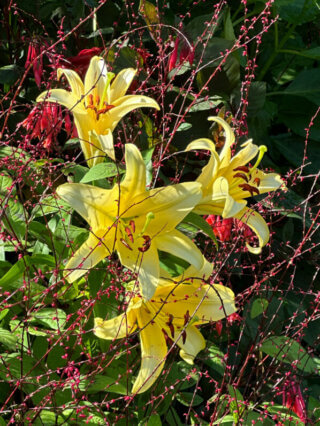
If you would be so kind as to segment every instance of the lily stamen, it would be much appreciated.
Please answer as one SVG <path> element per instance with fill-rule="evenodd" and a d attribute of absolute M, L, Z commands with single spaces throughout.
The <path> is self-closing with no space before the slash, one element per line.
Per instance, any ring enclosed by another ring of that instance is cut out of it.
<path fill-rule="evenodd" d="M 246 166 L 239 166 L 234 169 L 232 170 L 235 171 L 241 171 L 245 173 L 249 173 L 249 168 Z"/>
<path fill-rule="evenodd" d="M 247 184 L 240 184 L 239 187 L 244 191 L 248 191 L 251 195 L 251 197 L 252 195 L 253 197 L 255 192 L 258 196 L 260 193 L 259 189 L 251 185 Z"/>
<path fill-rule="evenodd" d="M 243 173 L 237 173 L 232 177 L 236 178 L 237 178 L 237 177 L 242 179 L 246 181 L 248 183 L 249 181 L 248 176 Z"/>
<path fill-rule="evenodd" d="M 132 251 L 132 249 L 128 243 L 122 238 L 120 238 L 120 242 L 127 248 Z"/>
<path fill-rule="evenodd" d="M 141 237 L 144 239 L 144 243 L 143 243 L 142 247 L 138 247 L 138 250 L 143 253 L 147 251 L 150 248 L 151 244 L 151 240 L 150 236 L 144 235 Z"/>

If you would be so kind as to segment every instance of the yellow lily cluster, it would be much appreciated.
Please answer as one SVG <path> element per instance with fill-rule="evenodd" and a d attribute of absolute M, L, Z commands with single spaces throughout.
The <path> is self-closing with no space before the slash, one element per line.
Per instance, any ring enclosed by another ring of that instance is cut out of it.
<path fill-rule="evenodd" d="M 73 113 L 75 125 L 77 130 L 82 150 L 89 168 L 104 161 L 104 156 L 107 155 L 115 161 L 114 145 L 112 133 L 119 122 L 126 114 L 137 108 L 150 107 L 159 110 L 159 105 L 151 97 L 136 95 L 125 95 L 137 71 L 132 68 L 123 69 L 116 77 L 114 73 L 107 71 L 107 65 L 102 57 L 95 56 L 91 60 L 83 82 L 74 70 L 58 68 L 57 73 L 58 79 L 65 76 L 71 88 L 70 92 L 63 89 L 55 89 L 44 92 L 38 96 L 37 102 L 55 102 L 67 108 Z"/>
<path fill-rule="evenodd" d="M 176 228 L 191 211 L 202 215 L 213 214 L 237 218 L 248 224 L 258 234 L 259 248 L 247 247 L 257 254 L 269 239 L 269 229 L 260 214 L 246 207 L 248 197 L 275 190 L 283 184 L 278 174 L 264 174 L 257 168 L 264 151 L 264 147 L 259 148 L 250 141 L 232 158 L 231 147 L 234 142 L 234 135 L 229 125 L 219 117 L 210 117 L 225 129 L 225 143 L 219 155 L 214 144 L 210 139 L 199 139 L 189 144 L 185 151 L 202 149 L 212 153 L 209 161 L 196 181 L 151 189 L 146 188 L 146 167 L 139 149 L 133 144 L 125 144 L 126 173 L 123 180 L 108 190 L 95 186 L 77 183 L 68 183 L 57 187 L 57 194 L 82 216 L 90 225 L 90 237 L 74 254 L 66 265 L 64 273 L 67 280 L 73 282 L 106 257 L 116 252 L 122 265 L 135 273 L 138 280 L 127 286 L 127 311 L 113 319 L 95 318 L 94 334 L 103 339 L 116 339 L 125 337 L 139 329 L 142 361 L 140 371 L 133 386 L 132 393 L 141 393 L 150 388 L 162 371 L 168 351 L 168 340 L 180 346 L 180 356 L 188 363 L 192 364 L 195 357 L 205 346 L 205 341 L 197 327 L 202 324 L 222 319 L 236 311 L 233 291 L 219 284 L 207 284 L 213 268 L 195 244 L 189 238 Z M 73 113 L 83 152 L 90 167 L 104 160 L 105 154 L 115 160 L 112 133 L 116 125 L 124 115 L 138 107 L 150 107 L 159 109 L 158 104 L 149 97 L 125 94 L 135 74 L 135 70 L 129 68 L 122 71 L 116 76 L 109 72 L 102 57 L 93 57 L 83 83 L 74 70 L 58 69 L 58 77 L 64 74 L 71 88 L 71 92 L 58 88 L 39 95 L 38 101 L 58 102 L 68 108 Z M 173 278 L 160 267 L 159 251 L 166 252 L 187 261 L 189 266 L 181 276 Z M 258 158 L 254 166 L 246 165 L 258 154 Z"/>

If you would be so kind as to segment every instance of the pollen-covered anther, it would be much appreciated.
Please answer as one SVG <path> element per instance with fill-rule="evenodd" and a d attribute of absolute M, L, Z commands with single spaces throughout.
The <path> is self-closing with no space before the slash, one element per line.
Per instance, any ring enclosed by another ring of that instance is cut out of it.
<path fill-rule="evenodd" d="M 108 105 L 105 103 L 104 102 L 105 106 L 105 107 L 101 109 L 96 112 L 96 119 L 99 120 L 99 116 L 102 114 L 106 113 L 107 112 L 113 108 L 114 108 L 114 105 Z"/>
<path fill-rule="evenodd" d="M 183 330 L 182 333 L 182 338 L 183 344 L 185 344 L 187 336 L 186 330 Z"/>
<path fill-rule="evenodd" d="M 249 173 L 249 168 L 246 166 L 239 166 L 234 169 L 232 170 L 235 171 L 240 171 L 245 173 Z"/>
<path fill-rule="evenodd" d="M 129 227 L 125 227 L 125 231 L 128 237 L 133 244 L 134 242 L 134 240 L 133 235 L 130 228 Z"/>
<path fill-rule="evenodd" d="M 128 243 L 122 238 L 120 238 L 120 242 L 127 248 L 132 251 L 132 249 Z"/>
<path fill-rule="evenodd" d="M 261 180 L 259 178 L 255 178 L 253 181 L 253 183 L 257 185 L 258 187 L 260 184 Z"/>
<path fill-rule="evenodd" d="M 189 310 L 187 310 L 185 315 L 184 316 L 184 325 L 187 325 L 189 323 L 190 319 L 190 317 Z"/>
<path fill-rule="evenodd" d="M 172 338 L 174 338 L 174 330 L 173 319 L 174 319 L 172 314 L 169 314 L 169 319 L 166 323 L 166 324 L 170 330 Z"/>
<path fill-rule="evenodd" d="M 248 183 L 249 181 L 248 176 L 243 173 L 237 173 L 232 177 L 236 178 L 240 178 L 244 180 Z"/>
<path fill-rule="evenodd" d="M 134 220 L 130 220 L 129 225 L 131 228 L 133 233 L 135 233 L 135 224 Z"/>
<path fill-rule="evenodd" d="M 251 185 L 247 184 L 239 184 L 239 186 L 243 191 L 247 191 L 252 195 L 250 196 L 254 196 L 254 194 L 255 192 L 257 196 L 258 195 L 260 194 L 260 191 L 255 187 Z"/>
<path fill-rule="evenodd" d="M 141 237 L 144 239 L 144 243 L 143 243 L 142 247 L 138 247 L 138 250 L 141 252 L 145 252 L 150 248 L 151 244 L 151 240 L 150 236 L 144 235 Z"/>

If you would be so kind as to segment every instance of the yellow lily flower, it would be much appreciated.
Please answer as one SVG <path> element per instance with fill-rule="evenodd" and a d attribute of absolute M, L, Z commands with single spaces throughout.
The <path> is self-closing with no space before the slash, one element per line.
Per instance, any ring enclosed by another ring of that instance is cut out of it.
<path fill-rule="evenodd" d="M 224 129 L 225 135 L 225 143 L 219 155 L 216 150 L 214 143 L 208 139 L 199 139 L 192 142 L 187 146 L 186 151 L 197 149 L 209 150 L 212 154 L 208 163 L 203 169 L 201 174 L 196 181 L 202 183 L 203 194 L 202 198 L 193 211 L 199 214 L 209 214 L 220 215 L 224 218 L 236 218 L 247 224 L 255 233 L 259 240 L 259 247 L 253 247 L 247 244 L 249 251 L 257 254 L 261 252 L 261 248 L 269 241 L 269 230 L 267 225 L 261 215 L 246 206 L 247 204 L 246 198 L 275 190 L 284 185 L 279 175 L 275 173 L 265 173 L 257 168 L 267 148 L 263 146 L 258 147 L 249 140 L 242 145 L 242 149 L 232 158 L 231 147 L 235 140 L 234 134 L 230 126 L 220 117 L 209 117 L 209 120 L 217 122 Z M 251 167 L 246 165 L 258 155 L 256 163 Z"/>
<path fill-rule="evenodd" d="M 218 284 L 210 285 L 204 284 L 203 279 L 209 277 L 212 271 L 212 266 L 206 262 L 201 270 L 197 270 L 192 266 L 187 269 L 183 275 L 174 280 L 162 279 L 151 301 L 145 301 L 138 293 L 128 292 L 131 298 L 126 312 L 112 319 L 107 320 L 97 317 L 95 321 L 94 334 L 100 338 L 109 340 L 123 338 L 133 333 L 138 326 L 141 345 L 141 367 L 132 389 L 132 394 L 145 392 L 157 379 L 163 368 L 168 351 L 167 344 L 167 336 L 180 347 L 180 355 L 187 363 L 192 365 L 195 357 L 205 346 L 205 340 L 196 326 L 213 321 L 218 321 L 235 312 L 234 293 L 228 288 Z"/>
<path fill-rule="evenodd" d="M 93 166 L 103 161 L 105 153 L 115 161 L 115 157 L 112 132 L 120 120 L 128 113 L 137 108 L 148 107 L 160 109 L 156 101 L 147 96 L 133 95 L 125 95 L 136 73 L 133 68 L 124 69 L 117 75 L 107 71 L 107 65 L 102 57 L 95 56 L 91 60 L 83 83 L 78 74 L 74 70 L 58 68 L 57 73 L 58 80 L 64 74 L 71 88 L 71 92 L 61 89 L 55 89 L 44 92 L 37 97 L 37 102 L 56 102 L 66 107 L 72 112 L 83 152 L 89 167 Z"/>
<path fill-rule="evenodd" d="M 134 144 L 125 144 L 126 174 L 124 180 L 109 190 L 85 184 L 65 184 L 58 187 L 57 194 L 71 205 L 89 224 L 92 230 L 88 239 L 67 263 L 66 268 L 71 271 L 65 275 L 70 283 L 80 277 L 89 269 L 116 250 L 123 265 L 139 274 L 143 296 L 149 299 L 153 295 L 159 280 L 159 265 L 158 250 L 167 252 L 184 259 L 197 268 L 201 268 L 205 259 L 194 243 L 182 233 L 175 228 L 194 207 L 201 198 L 201 184 L 194 182 L 189 182 L 150 190 L 146 190 L 146 168 L 140 152 Z"/>

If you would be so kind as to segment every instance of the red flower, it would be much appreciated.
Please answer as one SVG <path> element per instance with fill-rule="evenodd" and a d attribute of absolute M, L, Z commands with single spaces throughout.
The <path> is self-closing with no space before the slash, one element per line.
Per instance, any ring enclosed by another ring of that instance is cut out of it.
<path fill-rule="evenodd" d="M 221 217 L 213 215 L 209 215 L 206 220 L 212 228 L 215 235 L 222 241 L 229 241 L 231 236 L 231 232 L 233 223 L 233 219 L 232 218 L 226 219 L 222 219 Z"/>
<path fill-rule="evenodd" d="M 38 43 L 31 43 L 29 46 L 27 55 L 27 59 L 25 63 L 25 69 L 27 69 L 32 63 L 35 81 L 38 87 L 40 89 L 43 72 L 43 58 L 42 54 L 37 60 L 37 58 L 41 53 L 43 51 L 44 47 L 39 45 Z"/>
<path fill-rule="evenodd" d="M 64 68 L 73 68 L 79 75 L 84 76 L 88 68 L 91 58 L 95 56 L 99 56 L 99 55 L 103 49 L 99 47 L 93 47 L 93 48 L 81 50 L 76 56 L 64 58 L 62 63 L 59 63 L 57 67 Z"/>
<path fill-rule="evenodd" d="M 72 132 L 72 124 L 68 112 L 62 113 L 61 106 L 53 103 L 43 103 L 35 106 L 31 111 L 28 116 L 21 124 L 30 134 L 30 139 L 38 139 L 42 141 L 43 147 L 49 150 L 51 149 L 54 141 L 61 130 L 63 122 L 65 123 L 65 130 L 69 136 Z"/>
<path fill-rule="evenodd" d="M 285 380 L 284 387 L 282 392 L 282 396 L 283 400 L 282 404 L 295 413 L 300 419 L 305 424 L 307 420 L 306 413 L 306 407 L 305 403 L 299 384 L 293 380 Z"/>
<path fill-rule="evenodd" d="M 190 66 L 193 64 L 194 56 L 194 49 L 193 44 L 187 43 L 184 39 L 182 46 L 180 50 L 179 61 L 177 65 L 178 51 L 180 40 L 178 36 L 175 41 L 174 49 L 173 50 L 169 57 L 168 68 L 169 73 L 171 70 L 187 61 L 189 62 Z"/>

